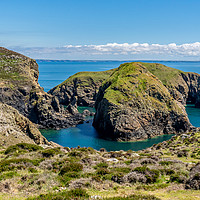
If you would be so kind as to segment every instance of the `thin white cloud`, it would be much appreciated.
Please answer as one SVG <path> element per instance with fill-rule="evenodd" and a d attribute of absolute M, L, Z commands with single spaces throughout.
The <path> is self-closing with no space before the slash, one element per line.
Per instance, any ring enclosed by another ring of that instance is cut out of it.
<path fill-rule="evenodd" d="M 66 52 L 71 52 L 75 53 L 77 52 L 85 54 L 114 54 L 156 54 L 181 55 L 196 56 L 200 56 L 200 42 L 196 42 L 194 43 L 189 43 L 178 45 L 174 43 L 166 44 L 167 45 L 159 44 L 155 44 L 141 43 L 143 44 L 135 43 L 130 44 L 126 43 L 121 44 L 115 43 L 110 43 L 103 45 L 67 45 L 62 48 L 66 48 Z"/>
<path fill-rule="evenodd" d="M 139 57 L 137 58 L 148 56 L 149 58 L 154 57 L 159 58 L 170 58 L 168 57 L 174 58 L 181 57 L 179 58 L 187 57 L 191 57 L 198 58 L 200 55 L 200 42 L 193 43 L 189 43 L 178 45 L 176 43 L 164 44 L 132 43 L 133 44 L 125 43 L 120 44 L 116 43 L 110 43 L 99 45 L 66 45 L 62 47 L 46 48 L 42 47 L 18 48 L 20 47 L 12 48 L 18 50 L 27 55 L 40 55 L 51 57 L 51 55 L 57 55 L 68 56 L 72 55 L 78 59 L 81 56 L 86 56 L 87 58 L 97 56 L 103 57 L 104 56 L 110 57 L 112 58 L 116 56 L 120 56 L 130 58 L 134 55 L 134 57 Z"/>

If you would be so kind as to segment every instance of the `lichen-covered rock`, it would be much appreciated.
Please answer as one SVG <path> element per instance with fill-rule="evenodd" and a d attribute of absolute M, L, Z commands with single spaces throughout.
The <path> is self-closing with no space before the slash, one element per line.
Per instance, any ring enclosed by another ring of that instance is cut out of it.
<path fill-rule="evenodd" d="M 186 183 L 186 189 L 191 189 L 200 190 L 200 163 L 197 163 L 191 170 L 189 176 L 189 178 Z"/>
<path fill-rule="evenodd" d="M 62 106 L 59 103 L 58 99 L 49 94 L 45 93 L 43 89 L 38 83 L 38 77 L 39 75 L 38 66 L 35 60 L 32 59 L 20 54 L 6 49 L 1 47 L 0 50 L 0 101 L 9 105 L 15 108 L 22 114 L 27 117 L 33 122 L 41 125 L 41 127 L 48 128 L 57 128 L 68 127 L 79 123 L 84 119 L 78 114 L 72 114 Z"/>
<path fill-rule="evenodd" d="M 163 134 L 175 134 L 179 132 L 183 133 L 189 129 L 191 125 L 189 121 L 183 105 L 175 99 L 172 96 L 161 80 L 160 80 L 147 69 L 143 63 L 125 63 L 115 70 L 113 74 L 104 82 L 99 91 L 96 102 L 96 112 L 93 124 L 105 137 L 121 140 L 136 140 L 145 139 Z"/>
<path fill-rule="evenodd" d="M 22 115 L 15 109 L 12 107 L 2 103 L 0 103 L 0 139 L 0 145 L 7 146 L 19 143 L 23 143 L 42 144 L 50 145 L 50 143 L 42 136 L 40 132 L 32 122 L 28 119 Z"/>
<path fill-rule="evenodd" d="M 139 173 L 135 172 L 132 172 L 126 175 L 122 178 L 122 182 L 134 183 L 138 182 L 142 183 L 146 183 L 147 181 L 147 179 L 144 174 Z"/>

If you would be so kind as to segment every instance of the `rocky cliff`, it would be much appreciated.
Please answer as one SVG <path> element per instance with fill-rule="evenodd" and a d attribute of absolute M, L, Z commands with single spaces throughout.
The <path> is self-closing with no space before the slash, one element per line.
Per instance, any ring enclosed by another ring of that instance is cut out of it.
<path fill-rule="evenodd" d="M 59 101 L 60 104 L 67 105 L 84 106 L 94 107 L 95 102 L 96 98 L 99 88 L 104 80 L 106 80 L 111 74 L 114 70 L 107 70 L 109 71 L 97 72 L 80 72 L 70 77 L 65 81 L 59 85 L 50 90 L 48 93 L 53 95 L 57 97 Z"/>
<path fill-rule="evenodd" d="M 49 91 L 49 93 L 57 97 L 60 104 L 67 105 L 71 111 L 73 109 L 74 113 L 77 113 L 76 106 L 89 106 L 93 107 L 96 100 L 96 106 L 97 112 L 94 121 L 94 125 L 104 136 L 124 140 L 134 140 L 143 139 L 157 135 L 187 131 L 190 126 L 184 106 L 188 103 L 192 103 L 199 107 L 200 105 L 200 75 L 195 73 L 185 72 L 155 63 L 134 63 L 131 65 L 136 65 L 140 67 L 134 70 L 132 69 L 125 71 L 124 69 L 129 68 L 129 64 L 125 64 L 124 67 L 103 72 L 81 72 L 74 75 L 69 78 L 61 84 Z M 136 112 L 138 117 L 134 117 Z M 102 84 L 101 90 L 99 89 Z"/>
<path fill-rule="evenodd" d="M 200 107 L 200 101 L 199 97 L 200 91 L 200 75 L 196 73 L 186 72 L 165 66 L 160 64 L 154 63 L 142 63 L 142 65 L 146 67 L 149 71 L 161 80 L 163 84 L 169 91 L 173 98 L 180 102 L 184 105 L 186 105 L 187 101 L 189 103 L 195 104 L 196 107 Z"/>
<path fill-rule="evenodd" d="M 0 139 L 0 145 L 7 146 L 19 143 L 23 143 L 42 144 L 50 145 L 50 143 L 42 136 L 40 132 L 35 126 L 32 122 L 22 115 L 15 109 L 12 107 L 2 103 L 0 103 Z"/>
<path fill-rule="evenodd" d="M 83 121 L 82 117 L 78 114 L 73 115 L 69 112 L 65 110 L 63 106 L 60 106 L 58 99 L 49 94 L 45 93 L 38 83 L 38 78 L 39 74 L 38 67 L 36 61 L 18 53 L 8 50 L 4 48 L 0 48 L 0 101 L 9 105 L 15 108 L 22 114 L 27 117 L 33 122 L 38 124 L 42 127 L 47 128 L 60 128 L 65 127 L 72 126 Z"/>
<path fill-rule="evenodd" d="M 192 73 L 185 73 L 159 64 L 137 63 L 125 63 L 115 70 L 115 71 L 103 84 L 100 88 L 99 91 L 96 102 L 96 112 L 93 124 L 105 137 L 121 140 L 136 140 L 145 139 L 163 134 L 174 134 L 180 132 L 185 132 L 190 129 L 191 126 L 184 108 L 183 104 L 197 94 L 193 92 L 198 90 L 199 75 Z"/>

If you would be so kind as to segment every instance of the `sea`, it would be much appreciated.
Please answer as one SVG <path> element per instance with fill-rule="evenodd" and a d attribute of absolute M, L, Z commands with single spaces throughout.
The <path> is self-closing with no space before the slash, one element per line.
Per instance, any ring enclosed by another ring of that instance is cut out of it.
<path fill-rule="evenodd" d="M 79 146 L 84 147 L 91 147 L 97 150 L 104 148 L 108 151 L 129 150 L 138 151 L 149 147 L 160 142 L 170 139 L 174 135 L 164 135 L 142 141 L 134 142 L 123 142 L 111 141 L 100 138 L 98 133 L 92 125 L 92 117 L 87 119 L 86 118 L 87 123 L 80 124 L 75 127 L 71 127 L 66 129 L 56 130 L 41 130 L 41 133 L 50 141 L 52 141 L 66 147 L 75 147 Z M 37 60 L 39 67 L 39 83 L 44 89 L 47 93 L 51 89 L 57 85 L 61 83 L 72 75 L 78 72 L 85 71 L 103 71 L 115 68 L 121 64 L 127 62 L 133 62 L 131 61 L 106 61 L 90 60 L 86 61 L 64 60 Z M 196 61 L 140 61 L 142 62 L 155 63 L 155 62 L 187 72 L 191 72 L 200 73 L 200 62 Z M 193 126 L 200 127 L 200 109 L 195 107 L 191 104 L 186 106 L 186 110 L 191 123 Z M 87 107 L 83 108 L 78 108 L 81 110 L 88 109 Z"/>

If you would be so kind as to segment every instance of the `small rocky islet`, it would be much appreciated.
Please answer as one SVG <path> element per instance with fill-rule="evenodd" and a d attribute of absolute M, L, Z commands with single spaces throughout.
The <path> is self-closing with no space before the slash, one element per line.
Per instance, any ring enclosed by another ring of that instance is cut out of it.
<path fill-rule="evenodd" d="M 39 70 L 36 61 L 20 54 L 1 47 L 0 52 L 0 113 L 1 117 L 0 126 L 0 199 L 7 199 L 146 199 L 196 199 L 200 198 L 200 162 L 200 130 L 192 126 L 189 121 L 184 107 L 189 101 L 200 108 L 200 75 L 193 73 L 187 73 L 160 64 L 135 62 L 122 64 L 118 68 L 102 72 L 79 72 L 46 93 L 38 83 Z M 52 142 L 48 142 L 41 134 L 38 128 L 66 128 L 83 122 L 84 116 L 78 112 L 77 106 L 88 106 L 96 108 L 93 124 L 106 138 L 122 141 L 142 140 L 164 134 L 176 134 L 170 140 L 154 145 L 147 149 L 138 152 L 128 151 L 116 151 L 108 152 L 104 149 L 97 151 L 91 148 L 78 147 L 74 148 L 63 147 Z"/>

